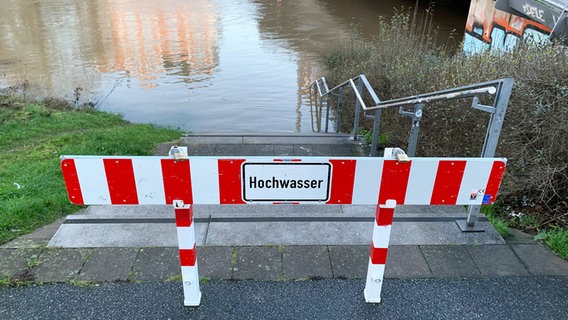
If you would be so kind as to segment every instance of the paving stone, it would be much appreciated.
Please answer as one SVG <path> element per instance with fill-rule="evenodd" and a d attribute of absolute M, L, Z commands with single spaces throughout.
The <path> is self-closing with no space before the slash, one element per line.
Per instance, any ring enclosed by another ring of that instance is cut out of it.
<path fill-rule="evenodd" d="M 35 239 L 40 241 L 43 240 L 49 240 L 55 233 L 61 225 L 65 220 L 65 218 L 61 218 L 50 224 L 41 227 L 37 229 L 31 233 L 24 235 L 19 238 L 23 239 Z"/>
<path fill-rule="evenodd" d="M 370 156 L 370 148 L 369 146 L 359 145 L 351 145 L 351 149 L 354 156 L 361 157 L 366 157 Z"/>
<path fill-rule="evenodd" d="M 429 267 L 434 277 L 463 277 L 480 276 L 481 274 L 474 262 L 465 249 L 464 246 L 420 246 Z"/>
<path fill-rule="evenodd" d="M 32 269 L 31 273 L 34 279 L 39 282 L 66 282 L 74 279 L 79 273 L 85 261 L 92 251 L 89 249 L 84 249 L 66 248 L 64 249 L 46 249 L 42 251 L 38 259 L 38 265 L 33 268 Z"/>
<path fill-rule="evenodd" d="M 332 150 L 331 145 L 327 144 L 312 144 L 311 147 L 313 156 L 321 156 L 328 157 L 332 155 Z"/>
<path fill-rule="evenodd" d="M 308 144 L 297 144 L 293 146 L 294 150 L 294 155 L 297 156 L 312 156 L 313 154 L 312 146 Z"/>
<path fill-rule="evenodd" d="M 200 144 L 198 149 L 197 151 L 197 155 L 202 156 L 211 156 L 215 154 L 215 150 L 216 146 L 213 144 Z"/>
<path fill-rule="evenodd" d="M 141 248 L 139 251 L 132 268 L 131 274 L 129 280 L 154 281 L 163 281 L 168 280 L 181 274 L 181 270 L 179 258 L 179 248 L 162 247 L 157 248 Z"/>
<path fill-rule="evenodd" d="M 557 256 L 547 248 L 537 243 L 533 244 L 521 244 L 511 245 L 511 247 L 527 268 L 530 273 L 534 275 L 555 276 L 568 276 L 568 262 Z"/>
<path fill-rule="evenodd" d="M 199 154 L 199 145 L 195 144 L 191 144 L 189 145 L 185 145 L 188 149 L 188 155 L 190 156 Z M 168 154 L 169 152 L 169 147 L 165 154 L 160 154 L 163 156 Z M 170 147 L 171 149 L 171 146 Z"/>
<path fill-rule="evenodd" d="M 537 244 L 534 240 L 534 236 L 513 228 L 509 228 L 509 232 L 510 236 L 506 239 L 507 244 Z"/>
<path fill-rule="evenodd" d="M 331 265 L 327 246 L 287 246 L 283 248 L 283 262 L 284 278 L 287 280 L 291 279 L 322 278 L 332 278 Z"/>
<path fill-rule="evenodd" d="M 352 146 L 341 144 L 339 145 L 332 145 L 331 147 L 333 156 L 353 156 L 353 151 L 351 147 Z"/>
<path fill-rule="evenodd" d="M 239 144 L 241 145 L 236 145 L 235 154 L 237 156 L 251 156 L 255 155 L 255 145 L 249 144 Z"/>
<path fill-rule="evenodd" d="M 199 273 L 199 277 L 207 277 L 214 280 L 219 279 L 231 279 L 232 275 L 232 264 L 231 260 L 232 256 L 232 247 L 229 246 L 215 247 L 204 246 L 206 247 L 197 247 L 197 258 Z"/>
<path fill-rule="evenodd" d="M 217 144 L 215 150 L 215 156 L 231 156 L 235 155 L 235 152 L 237 145 L 233 144 Z"/>
<path fill-rule="evenodd" d="M 286 145 L 280 144 L 278 145 L 274 145 L 274 155 L 279 156 L 292 156 L 294 153 L 294 147 L 291 145 Z"/>
<path fill-rule="evenodd" d="M 41 248 L 22 248 L 18 249 L 12 248 L 0 248 L 0 279 L 15 279 L 19 278 L 28 270 L 30 261 L 36 259 L 42 250 Z"/>
<path fill-rule="evenodd" d="M 521 276 L 530 274 L 509 246 L 505 245 L 485 245 L 483 246 L 467 246 L 465 247 L 479 269 L 484 276 L 504 276 L 517 275 Z"/>
<path fill-rule="evenodd" d="M 48 243 L 49 240 L 45 239 L 41 239 L 25 238 L 20 237 L 13 240 L 1 246 L 0 248 L 45 248 Z"/>
<path fill-rule="evenodd" d="M 128 276 L 137 254 L 138 249 L 132 248 L 95 248 L 92 252 L 77 278 L 80 280 L 91 281 L 124 281 L 128 280 Z"/>
<path fill-rule="evenodd" d="M 344 246 L 329 246 L 330 257 L 333 275 L 336 278 L 361 279 L 366 277 L 368 267 L 370 248 L 370 246 L 354 246 L 346 245 Z"/>
<path fill-rule="evenodd" d="M 233 278 L 241 280 L 249 279 L 262 280 L 280 280 L 282 277 L 282 256 L 278 246 L 255 246 L 253 247 L 235 247 L 236 253 L 236 258 L 233 271 Z"/>
<path fill-rule="evenodd" d="M 255 146 L 255 156 L 274 156 L 274 148 L 272 144 L 259 144 Z"/>
<path fill-rule="evenodd" d="M 388 254 L 385 269 L 385 278 L 400 278 L 431 277 L 432 274 L 419 247 L 415 245 L 400 245 L 396 246 L 389 246 Z"/>

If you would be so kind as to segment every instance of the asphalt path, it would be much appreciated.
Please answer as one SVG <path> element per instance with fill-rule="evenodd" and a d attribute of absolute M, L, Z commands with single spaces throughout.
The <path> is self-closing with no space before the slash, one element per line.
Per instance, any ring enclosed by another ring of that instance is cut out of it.
<path fill-rule="evenodd" d="M 381 304 L 368 304 L 364 302 L 363 295 L 364 282 L 360 280 L 339 280 L 335 279 L 314 281 L 287 282 L 231 281 L 212 281 L 201 285 L 203 297 L 200 307 L 184 307 L 181 283 L 172 282 L 118 283 L 86 286 L 82 287 L 66 284 L 37 285 L 15 288 L 0 288 L 0 319 L 6 320 L 11 319 L 568 319 L 568 277 L 503 277 L 495 278 L 386 280 L 383 286 L 382 300 Z"/>

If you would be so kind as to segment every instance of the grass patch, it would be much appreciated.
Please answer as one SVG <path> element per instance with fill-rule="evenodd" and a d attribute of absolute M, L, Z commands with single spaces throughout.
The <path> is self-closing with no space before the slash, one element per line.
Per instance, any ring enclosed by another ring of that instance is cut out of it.
<path fill-rule="evenodd" d="M 74 280 L 69 281 L 69 284 L 79 287 L 88 287 L 99 286 L 100 284 L 94 281 L 89 281 L 73 279 Z"/>
<path fill-rule="evenodd" d="M 7 287 L 12 285 L 12 281 L 9 279 L 0 279 L 0 287 Z"/>
<path fill-rule="evenodd" d="M 60 217 L 77 211 L 80 207 L 69 203 L 59 165 L 59 156 L 65 154 L 74 155 L 151 155 L 157 143 L 179 139 L 181 132 L 145 124 L 132 124 L 115 115 L 88 108 L 77 109 L 59 104 L 36 102 L 28 102 L 9 96 L 0 96 L 0 233 L 0 245 L 19 236 L 30 232 L 41 226 L 52 222 Z"/>
<path fill-rule="evenodd" d="M 487 205 L 485 206 L 481 206 L 481 212 L 486 215 L 488 219 L 497 231 L 502 237 L 506 239 L 510 236 L 509 229 L 510 225 L 509 221 L 506 220 L 500 217 L 498 212 L 502 211 L 495 205 Z"/>
<path fill-rule="evenodd" d="M 535 240 L 544 242 L 548 247 L 552 249 L 555 253 L 564 259 L 568 261 L 568 230 L 562 229 L 553 229 L 549 230 L 542 230 L 535 236 Z"/>
<path fill-rule="evenodd" d="M 181 274 L 177 274 L 179 275 L 172 276 L 167 279 L 166 282 L 182 282 L 183 279 Z"/>

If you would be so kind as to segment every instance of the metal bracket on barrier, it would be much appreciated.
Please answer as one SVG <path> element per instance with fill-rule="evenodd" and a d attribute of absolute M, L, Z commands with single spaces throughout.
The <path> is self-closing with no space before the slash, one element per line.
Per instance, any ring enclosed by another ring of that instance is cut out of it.
<path fill-rule="evenodd" d="M 410 160 L 406 153 L 400 148 L 385 148 L 383 157 L 389 159 L 395 159 L 399 162 L 409 162 Z"/>
<path fill-rule="evenodd" d="M 168 155 L 173 157 L 174 159 L 179 160 L 187 160 L 188 158 L 188 147 L 172 146 L 169 151 Z"/>

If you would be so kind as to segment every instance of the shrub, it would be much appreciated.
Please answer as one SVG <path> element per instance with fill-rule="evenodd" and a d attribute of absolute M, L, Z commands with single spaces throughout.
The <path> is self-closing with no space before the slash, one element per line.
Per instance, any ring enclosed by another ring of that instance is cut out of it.
<path fill-rule="evenodd" d="M 351 40 L 332 49 L 325 57 L 325 76 L 331 87 L 359 74 L 365 74 L 381 100 L 404 97 L 509 77 L 515 80 L 496 155 L 508 158 L 508 167 L 502 187 L 500 200 L 509 206 L 532 212 L 545 221 L 560 215 L 568 202 L 568 48 L 552 45 L 521 44 L 513 50 L 502 54 L 485 53 L 465 56 L 459 48 L 454 54 L 436 42 L 431 32 L 419 30 L 406 13 L 399 13 L 388 22 L 379 19 L 377 38 L 371 43 L 361 42 L 355 34 Z M 417 156 L 480 156 L 489 117 L 486 113 L 471 108 L 471 98 L 425 105 L 417 152 Z M 410 125 L 409 119 L 398 114 L 398 110 L 389 109 L 383 112 L 381 133 L 389 137 L 389 146 L 406 146 Z M 345 102 L 343 111 L 352 115 L 342 115 L 343 119 L 352 118 L 354 103 Z M 345 121 L 342 127 L 342 131 L 349 131 L 350 121 Z M 372 127 L 372 123 L 362 123 L 363 128 L 369 131 Z M 482 103 L 491 104 L 483 99 Z M 554 223 L 563 223 L 557 219 Z"/>

